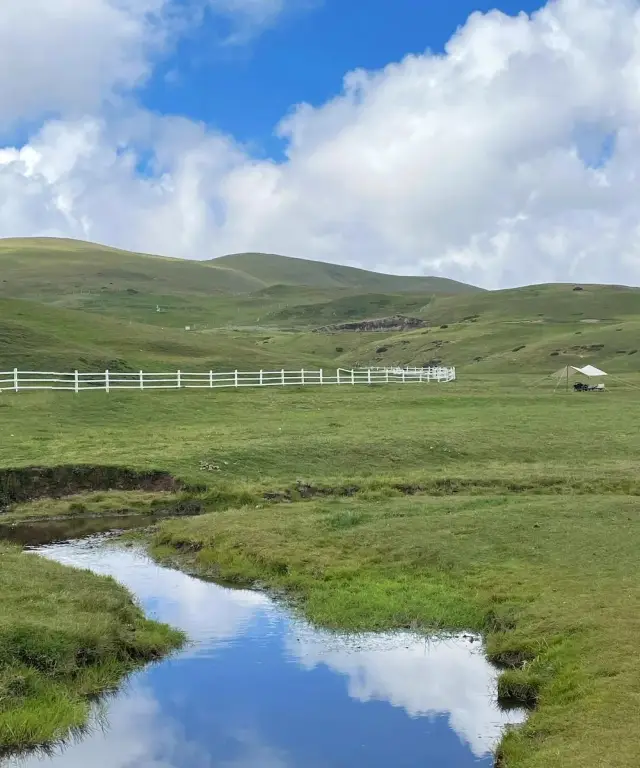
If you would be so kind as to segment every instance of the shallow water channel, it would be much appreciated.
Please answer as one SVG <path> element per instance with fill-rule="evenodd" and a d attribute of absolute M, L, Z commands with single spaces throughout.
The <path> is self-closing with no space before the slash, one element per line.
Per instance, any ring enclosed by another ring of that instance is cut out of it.
<path fill-rule="evenodd" d="M 124 547 L 102 536 L 38 547 L 41 556 L 115 577 L 134 593 L 149 615 L 187 631 L 190 642 L 181 652 L 133 675 L 117 694 L 97 706 L 90 731 L 48 755 L 33 755 L 1 764 L 26 768 L 272 768 L 432 767 L 460 768 L 494 765 L 492 752 L 506 724 L 524 720 L 523 711 L 501 712 L 495 701 L 496 670 L 485 661 L 479 639 L 465 636 L 433 641 L 410 633 L 343 635 L 313 629 L 262 592 L 228 589 L 153 563 L 140 549 Z"/>

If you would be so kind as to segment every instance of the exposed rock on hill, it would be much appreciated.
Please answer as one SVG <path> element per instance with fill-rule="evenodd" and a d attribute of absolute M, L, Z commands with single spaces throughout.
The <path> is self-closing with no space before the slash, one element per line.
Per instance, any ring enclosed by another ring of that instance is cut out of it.
<path fill-rule="evenodd" d="M 331 333 L 348 331 L 357 332 L 396 331 L 402 331 L 411 330 L 418 328 L 428 327 L 428 322 L 419 318 L 396 315 L 396 316 L 360 321 L 349 322 L 325 326 L 317 329 L 316 332 L 323 333 Z"/>

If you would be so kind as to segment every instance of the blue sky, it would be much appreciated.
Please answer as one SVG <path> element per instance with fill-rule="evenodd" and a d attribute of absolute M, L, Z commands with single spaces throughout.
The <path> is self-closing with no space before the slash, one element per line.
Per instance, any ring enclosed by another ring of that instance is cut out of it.
<path fill-rule="evenodd" d="M 228 28 L 221 16 L 208 13 L 201 25 L 180 42 L 174 55 L 162 63 L 141 95 L 144 106 L 162 113 L 176 113 L 200 120 L 250 145 L 254 154 L 281 157 L 283 142 L 274 135 L 274 128 L 294 104 L 305 102 L 318 106 L 340 93 L 344 74 L 358 68 L 377 70 L 410 54 L 421 54 L 427 49 L 440 54 L 457 28 L 463 26 L 472 13 L 498 9 L 507 14 L 530 13 L 544 5 L 538 0 L 319 0 L 308 9 L 283 14 L 270 28 L 238 45 L 223 44 Z"/>
<path fill-rule="evenodd" d="M 241 251 L 264 251 L 400 274 L 440 275 L 491 288 L 558 281 L 640 283 L 637 212 L 640 201 L 640 93 L 638 86 L 640 0 L 367 0 L 55 0 L 28 0 L 38 12 L 24 13 L 25 0 L 0 0 L 0 237 L 39 236 L 75 237 L 139 251 L 203 260 Z"/>

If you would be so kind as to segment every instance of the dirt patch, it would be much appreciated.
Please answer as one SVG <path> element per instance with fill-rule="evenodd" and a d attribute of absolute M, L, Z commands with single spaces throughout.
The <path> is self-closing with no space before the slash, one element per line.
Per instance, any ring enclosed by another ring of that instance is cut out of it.
<path fill-rule="evenodd" d="M 7 510 L 12 504 L 31 501 L 41 498 L 58 498 L 91 491 L 136 490 L 159 492 L 174 492 L 187 489 L 185 485 L 167 472 L 159 471 L 151 471 L 143 472 L 115 466 L 72 466 L 67 465 L 55 467 L 35 467 L 0 469 L 0 513 Z"/>

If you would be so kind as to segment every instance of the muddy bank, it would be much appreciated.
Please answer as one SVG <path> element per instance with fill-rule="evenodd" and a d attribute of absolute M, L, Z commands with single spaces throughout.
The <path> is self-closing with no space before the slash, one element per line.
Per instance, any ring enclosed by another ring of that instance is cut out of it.
<path fill-rule="evenodd" d="M 551 477 L 537 478 L 529 482 L 516 482 L 495 478 L 453 478 L 438 478 L 422 483 L 395 483 L 352 484 L 333 486 L 318 486 L 303 482 L 297 482 L 294 486 L 280 490 L 267 491 L 262 494 L 262 500 L 272 502 L 293 502 L 307 499 L 337 497 L 351 497 L 364 493 L 382 493 L 387 492 L 409 496 L 418 495 L 445 496 L 461 494 L 477 495 L 488 494 L 577 495 L 588 495 L 597 492 L 603 494 L 640 495 L 640 483 L 636 484 L 627 480 L 618 482 L 605 478 L 594 478 L 588 481 L 572 480 Z"/>
<path fill-rule="evenodd" d="M 7 510 L 12 504 L 28 502 L 43 498 L 58 498 L 93 491 L 129 491 L 136 490 L 158 492 L 196 491 L 202 489 L 187 486 L 167 472 L 161 471 L 137 471 L 126 467 L 93 465 L 63 465 L 51 467 L 32 467 L 0 469 L 0 513 Z"/>

